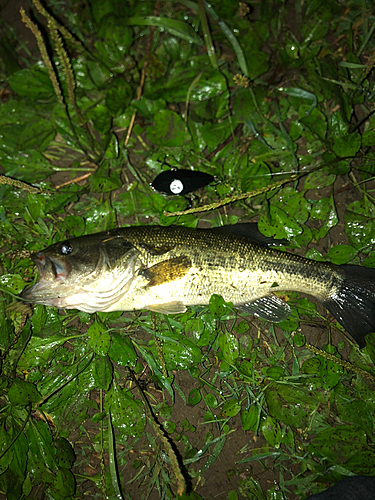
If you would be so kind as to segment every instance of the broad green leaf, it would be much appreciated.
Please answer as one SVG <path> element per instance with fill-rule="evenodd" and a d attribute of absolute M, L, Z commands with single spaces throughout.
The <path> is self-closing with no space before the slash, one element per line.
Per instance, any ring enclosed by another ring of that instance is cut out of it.
<path fill-rule="evenodd" d="M 41 395 L 33 384 L 18 378 L 15 378 L 9 390 L 8 396 L 11 404 L 16 405 L 20 405 L 25 406 L 31 403 L 35 403 L 41 400 Z"/>
<path fill-rule="evenodd" d="M 28 426 L 27 434 L 29 446 L 29 453 L 28 457 L 30 461 L 30 465 L 32 469 L 42 471 L 46 466 L 52 471 L 57 470 L 56 455 L 56 450 L 53 446 L 52 440 L 52 436 L 47 424 L 43 421 L 37 421 Z"/>
<path fill-rule="evenodd" d="M 259 413 L 259 409 L 257 405 L 253 404 L 248 410 L 243 410 L 241 413 L 241 419 L 242 427 L 244 431 L 251 430 L 255 430 L 256 425 L 258 421 Z"/>
<path fill-rule="evenodd" d="M 192 342 L 186 338 L 180 338 L 179 340 L 173 341 L 167 340 L 163 341 L 163 355 L 168 370 L 187 369 L 199 363 L 202 357 L 201 350 Z"/>
<path fill-rule="evenodd" d="M 329 230 L 338 223 L 338 219 L 334 204 L 333 195 L 329 198 L 322 198 L 315 202 L 312 202 L 312 208 L 310 216 L 312 220 L 323 220 L 323 226 L 319 229 L 313 229 L 313 234 L 315 239 L 319 239 L 325 237 Z"/>
<path fill-rule="evenodd" d="M 106 105 L 113 117 L 117 116 L 121 114 L 124 110 L 131 102 L 133 92 L 131 87 L 125 80 L 121 79 L 116 79 L 112 84 L 109 90 L 106 95 Z"/>
<path fill-rule="evenodd" d="M 223 406 L 221 412 L 224 417 L 233 417 L 237 415 L 241 410 L 241 406 L 236 399 L 228 399 Z"/>
<path fill-rule="evenodd" d="M 21 96 L 25 96 L 34 99 L 49 99 L 54 95 L 54 91 L 52 83 L 49 77 L 47 69 L 38 63 L 29 69 L 23 69 L 13 74 L 8 80 L 12 90 Z"/>
<path fill-rule="evenodd" d="M 68 440 L 62 437 L 58 437 L 60 438 L 54 440 L 53 444 L 56 449 L 56 455 L 57 463 L 60 468 L 64 468 L 68 469 L 71 468 L 75 460 L 75 454 L 73 450 L 72 446 Z"/>
<path fill-rule="evenodd" d="M 361 250 L 369 246 L 371 249 L 375 244 L 375 205 L 366 199 L 362 201 L 355 201 L 348 206 L 345 215 L 345 230 L 347 235 L 349 236 L 351 245 L 360 251 Z"/>
<path fill-rule="evenodd" d="M 0 286 L 10 291 L 14 294 L 18 294 L 19 292 L 25 288 L 25 282 L 20 275 L 14 274 L 3 274 L 0 278 Z"/>
<path fill-rule="evenodd" d="M 336 178 L 335 174 L 327 174 L 322 171 L 317 171 L 311 173 L 307 175 L 304 185 L 304 189 L 317 189 L 328 186 L 333 184 Z"/>
<path fill-rule="evenodd" d="M 361 137 L 359 133 L 353 133 L 343 137 L 337 137 L 334 142 L 333 149 L 336 154 L 341 157 L 354 156 L 360 148 L 361 144 Z"/>
<path fill-rule="evenodd" d="M 281 438 L 281 431 L 279 423 L 275 419 L 270 416 L 268 416 L 262 421 L 261 428 L 264 437 L 268 443 L 272 446 L 276 448 L 280 448 Z"/>
<path fill-rule="evenodd" d="M 111 411 L 113 425 L 127 435 L 140 437 L 143 433 L 145 425 L 145 412 L 141 401 L 134 399 L 131 392 L 123 390 L 115 383 L 106 394 L 104 407 L 107 412 Z"/>
<path fill-rule="evenodd" d="M 339 244 L 331 248 L 329 252 L 326 255 L 326 259 L 337 265 L 348 263 L 351 260 L 358 254 L 358 250 L 357 250 L 351 246 L 343 244 Z"/>
<path fill-rule="evenodd" d="M 310 421 L 310 416 L 319 406 L 320 400 L 307 389 L 299 388 L 294 385 L 280 384 L 273 383 L 265 390 L 265 395 L 269 414 L 276 419 L 296 428 L 303 428 L 307 427 Z"/>
<path fill-rule="evenodd" d="M 68 498 L 74 495 L 76 487 L 75 477 L 71 471 L 65 468 L 63 468 L 58 471 L 53 484 L 53 490 L 54 494 L 58 496 L 58 498 Z"/>
<path fill-rule="evenodd" d="M 290 239 L 302 232 L 301 228 L 294 218 L 288 216 L 286 212 L 276 206 L 271 205 L 269 210 L 270 218 L 264 215 L 261 215 L 258 226 L 262 233 L 268 236 L 273 237 L 277 239 L 281 239 L 283 238 Z"/>
<path fill-rule="evenodd" d="M 94 322 L 89 328 L 87 332 L 88 337 L 89 337 L 88 341 L 88 345 L 94 349 L 96 353 L 104 357 L 108 352 L 110 348 L 110 334 L 106 330 L 105 326 L 95 320 Z"/>
<path fill-rule="evenodd" d="M 113 374 L 113 367 L 111 362 L 108 356 L 99 356 L 101 355 L 95 357 L 94 361 L 92 364 L 93 375 L 97 388 L 107 390 L 112 382 Z"/>
<path fill-rule="evenodd" d="M 320 360 L 319 375 L 324 384 L 324 387 L 330 390 L 338 384 L 340 377 L 343 372 L 342 366 L 330 360 L 326 359 L 322 356 L 318 356 Z M 338 350 L 333 346 L 328 344 L 323 346 L 322 350 L 326 351 L 330 354 L 335 354 Z M 339 355 L 338 359 L 339 361 L 341 357 Z"/>
<path fill-rule="evenodd" d="M 226 331 L 219 339 L 219 344 L 225 360 L 230 364 L 233 364 L 234 360 L 239 356 L 239 350 L 238 341 L 234 335 Z"/>
<path fill-rule="evenodd" d="M 214 317 L 219 318 L 233 311 L 232 310 L 230 306 L 230 305 L 226 303 L 222 297 L 216 294 L 213 294 L 210 299 L 209 304 L 209 308 L 211 313 Z"/>
<path fill-rule="evenodd" d="M 124 337 L 119 334 L 115 332 L 111 332 L 111 346 L 108 353 L 109 357 L 115 362 L 123 366 L 134 366 L 137 360 L 137 355 L 130 340 L 126 337 Z"/>
<path fill-rule="evenodd" d="M 147 127 L 147 135 L 152 142 L 160 146 L 173 147 L 183 146 L 189 139 L 189 134 L 185 130 L 185 125 L 178 114 L 169 110 L 161 110 L 155 117 L 155 125 Z"/>
<path fill-rule="evenodd" d="M 362 430 L 355 426 L 347 425 L 338 425 L 338 426 L 326 428 L 317 434 L 312 440 L 308 447 L 309 452 L 314 454 L 315 456 L 332 460 L 336 463 L 342 463 L 357 455 L 366 445 L 366 433 Z"/>
<path fill-rule="evenodd" d="M 190 405 L 194 405 L 199 404 L 202 398 L 200 391 L 195 388 L 189 392 L 188 398 L 188 402 Z"/>

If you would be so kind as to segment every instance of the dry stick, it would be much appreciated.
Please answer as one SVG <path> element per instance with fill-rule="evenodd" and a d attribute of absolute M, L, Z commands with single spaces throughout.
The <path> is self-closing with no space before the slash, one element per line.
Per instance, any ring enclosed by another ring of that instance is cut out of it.
<path fill-rule="evenodd" d="M 93 171 L 88 173 L 81 176 L 65 182 L 55 187 L 55 189 L 58 189 L 65 186 L 70 184 L 79 182 L 86 179 L 87 178 L 92 175 Z"/>
<path fill-rule="evenodd" d="M 145 79 L 146 70 L 148 62 L 148 58 L 147 58 L 144 63 L 142 71 L 140 84 L 138 88 L 136 101 L 139 101 L 141 97 L 144 83 Z M 124 145 L 126 147 L 130 139 L 130 137 L 134 124 L 137 112 L 133 112 L 135 113 L 132 115 L 130 123 L 125 140 Z"/>
<path fill-rule="evenodd" d="M 256 196 L 267 192 L 280 187 L 285 184 L 292 181 L 297 179 L 299 177 L 296 175 L 292 175 L 290 178 L 280 181 L 254 191 L 243 193 L 238 194 L 227 197 L 217 202 L 211 204 L 205 205 L 201 207 L 193 208 L 183 211 L 177 211 L 172 213 L 164 211 L 164 215 L 167 217 L 170 217 L 202 212 L 216 209 L 224 205 L 244 199 L 251 198 Z"/>
<path fill-rule="evenodd" d="M 351 363 L 340 359 L 333 355 L 322 350 L 317 348 L 307 342 L 306 346 L 310 351 L 317 355 L 319 355 L 326 359 L 335 363 L 345 368 L 350 371 L 354 372 L 361 375 L 370 380 L 375 381 L 375 377 L 368 372 L 360 368 L 355 366 Z"/>

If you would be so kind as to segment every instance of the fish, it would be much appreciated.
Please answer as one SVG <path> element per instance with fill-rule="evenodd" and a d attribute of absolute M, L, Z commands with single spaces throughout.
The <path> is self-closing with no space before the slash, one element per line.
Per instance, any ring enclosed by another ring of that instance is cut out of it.
<path fill-rule="evenodd" d="M 365 336 L 375 330 L 375 269 L 354 265 L 338 265 L 328 262 L 318 262 L 275 248 L 286 243 L 261 234 L 253 222 L 206 229 L 177 226 L 164 227 L 151 225 L 123 227 L 54 243 L 43 250 L 30 255 L 40 275 L 39 282 L 21 292 L 21 299 L 34 303 L 65 309 L 75 309 L 91 313 L 98 312 L 147 310 L 167 314 L 184 313 L 188 306 L 208 305 L 212 294 L 219 295 L 242 311 L 275 323 L 285 320 L 291 313 L 291 308 L 279 292 L 297 291 L 316 297 L 361 347 L 366 345 Z"/>

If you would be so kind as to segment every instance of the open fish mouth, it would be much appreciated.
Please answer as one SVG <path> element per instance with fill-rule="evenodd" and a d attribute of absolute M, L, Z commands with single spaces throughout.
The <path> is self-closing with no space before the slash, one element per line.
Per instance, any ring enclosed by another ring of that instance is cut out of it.
<path fill-rule="evenodd" d="M 61 263 L 58 259 L 51 257 L 46 257 L 43 252 L 38 252 L 31 255 L 32 260 L 36 266 L 40 277 L 39 281 L 33 286 L 25 288 L 21 294 L 21 297 L 25 300 L 36 301 L 39 297 L 40 299 L 55 296 L 54 287 L 65 283 L 69 274 L 69 271 L 66 264 Z M 46 288 L 51 288 L 51 293 L 46 293 Z M 43 296 L 39 295 L 43 292 Z"/>

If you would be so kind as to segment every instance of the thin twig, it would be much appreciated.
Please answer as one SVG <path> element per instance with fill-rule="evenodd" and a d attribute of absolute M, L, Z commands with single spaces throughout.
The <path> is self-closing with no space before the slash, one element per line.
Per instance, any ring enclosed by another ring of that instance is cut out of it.
<path fill-rule="evenodd" d="M 79 182 L 86 179 L 87 178 L 92 175 L 93 171 L 84 175 L 73 179 L 65 182 L 55 187 L 58 189 L 65 186 L 70 184 Z"/>
<path fill-rule="evenodd" d="M 347 361 L 342 360 L 331 354 L 319 349 L 312 345 L 307 343 L 306 346 L 310 351 L 317 355 L 319 355 L 328 360 L 335 363 L 344 368 L 348 370 L 356 373 L 361 375 L 370 380 L 375 381 L 375 377 L 368 372 L 358 367 Z"/>

